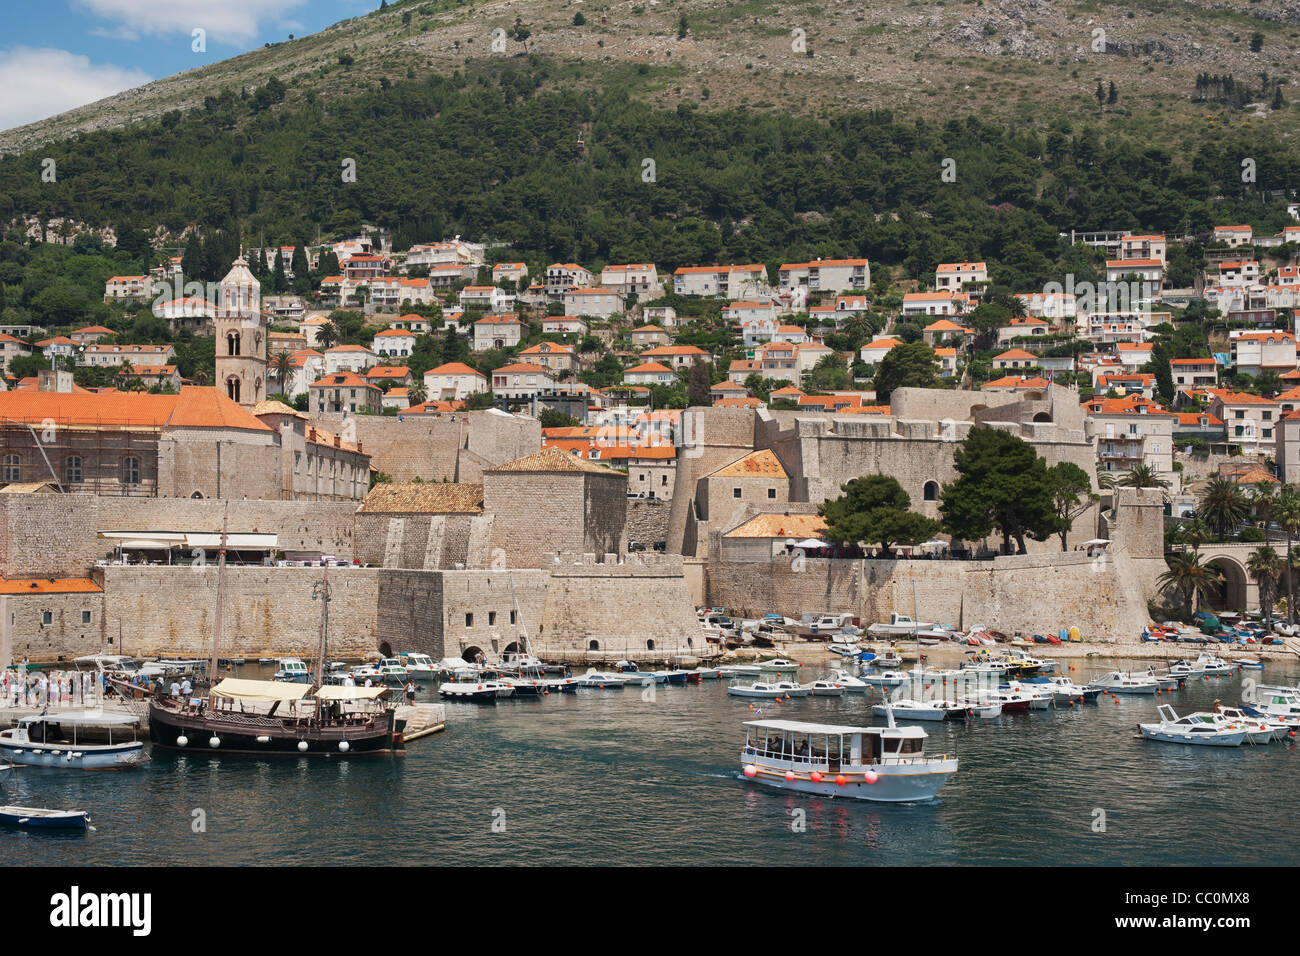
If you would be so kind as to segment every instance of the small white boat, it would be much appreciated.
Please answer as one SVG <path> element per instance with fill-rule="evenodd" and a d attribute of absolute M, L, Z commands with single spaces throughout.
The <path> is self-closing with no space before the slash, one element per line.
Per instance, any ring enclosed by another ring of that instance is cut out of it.
<path fill-rule="evenodd" d="M 758 682 L 748 685 L 732 685 L 727 688 L 728 694 L 735 697 L 773 699 L 802 698 L 811 696 L 812 689 L 790 681 L 778 681 L 774 682 Z"/>
<path fill-rule="evenodd" d="M 829 678 L 840 685 L 845 693 L 866 693 L 871 685 L 864 679 L 857 677 L 842 669 L 831 669 Z"/>
<path fill-rule="evenodd" d="M 1029 701 L 1029 710 L 1040 710 L 1047 709 L 1053 706 L 1055 702 L 1055 693 L 1044 685 L 1016 681 L 1012 681 L 1007 684 L 999 686 L 999 690 L 1006 690 L 1013 694 L 1017 694 Z"/>
<path fill-rule="evenodd" d="M 723 677 L 755 676 L 756 677 L 760 675 L 762 670 L 757 664 L 735 664 L 733 665 L 726 665 L 716 668 Z"/>
<path fill-rule="evenodd" d="M 845 657 L 850 657 L 858 654 L 862 652 L 862 648 L 855 642 L 833 642 L 826 646 L 830 652 Z"/>
<path fill-rule="evenodd" d="M 966 706 L 968 716 L 985 719 L 999 718 L 1002 712 L 1002 703 L 998 701 L 964 699 L 959 702 Z"/>
<path fill-rule="evenodd" d="M 1265 665 L 1262 660 L 1251 658 L 1239 658 L 1236 662 L 1240 668 L 1253 669 L 1263 670 Z"/>
<path fill-rule="evenodd" d="M 780 658 L 775 658 L 769 660 L 761 661 L 759 665 L 762 671 L 780 671 L 796 669 L 801 665 L 788 659 Z"/>
<path fill-rule="evenodd" d="M 907 720 L 940 721 L 962 719 L 966 716 L 966 706 L 954 700 L 923 700 L 907 698 L 900 698 L 872 706 L 872 713 L 877 716 L 887 716 L 891 711 L 897 718 Z"/>
<path fill-rule="evenodd" d="M 599 671 L 591 667 L 584 675 L 576 679 L 579 687 L 591 689 L 611 690 L 623 688 L 627 682 L 626 675 L 610 672 Z"/>
<path fill-rule="evenodd" d="M 1246 721 L 1253 720 L 1264 723 L 1273 730 L 1273 736 L 1275 740 L 1292 739 L 1300 734 L 1300 715 L 1283 713 L 1268 713 L 1251 705 L 1244 704 L 1239 708 L 1217 708 L 1225 714 L 1241 713 Z"/>
<path fill-rule="evenodd" d="M 137 735 L 139 719 L 135 716 L 86 711 L 68 711 L 20 718 L 15 727 L 0 731 L 0 757 L 12 764 L 51 768 L 78 769 L 121 769 L 140 765 L 149 760 Z M 84 743 L 85 730 L 88 726 L 107 729 L 108 743 Z M 114 728 L 118 728 L 118 742 L 113 742 Z"/>
<path fill-rule="evenodd" d="M 1159 685 L 1156 677 L 1151 674 L 1136 674 L 1117 671 L 1112 671 L 1091 682 L 1088 686 L 1115 694 L 1149 694 L 1154 695 Z"/>
<path fill-rule="evenodd" d="M 1176 662 L 1170 665 L 1169 670 L 1170 675 L 1181 677 L 1230 674 L 1234 669 L 1234 665 L 1211 654 L 1202 652 L 1195 660 L 1185 660 Z"/>
<path fill-rule="evenodd" d="M 91 822 L 87 811 L 63 810 L 14 806 L 0 806 L 0 824 L 29 829 L 87 830 Z"/>
<path fill-rule="evenodd" d="M 282 682 L 297 683 L 311 683 L 312 679 L 310 671 L 305 662 L 297 658 L 283 658 L 278 660 L 279 668 L 273 676 L 273 680 Z"/>
<path fill-rule="evenodd" d="M 409 675 L 418 679 L 430 679 L 436 676 L 438 670 L 438 666 L 429 655 L 415 652 L 404 652 L 398 656 L 404 662 Z"/>
<path fill-rule="evenodd" d="M 721 679 L 723 675 L 720 668 L 711 668 L 703 666 L 699 666 L 689 673 L 697 676 L 699 680 L 716 680 Z"/>
<path fill-rule="evenodd" d="M 1069 676 L 1057 676 L 1049 679 L 1050 683 L 1041 686 L 1046 690 L 1050 690 L 1054 695 L 1057 703 L 1095 701 L 1102 691 L 1098 688 L 1090 688 L 1075 684 Z"/>
<path fill-rule="evenodd" d="M 886 670 L 862 676 L 862 680 L 869 685 L 880 688 L 890 688 L 897 687 L 912 680 L 907 672 L 891 670 Z"/>
<path fill-rule="evenodd" d="M 1252 717 L 1239 708 L 1226 707 L 1216 704 L 1212 714 L 1197 713 L 1192 715 L 1216 719 L 1221 722 L 1226 722 L 1235 729 L 1244 727 L 1247 731 L 1247 743 L 1258 745 L 1282 739 L 1290 728 L 1263 717 Z"/>
<path fill-rule="evenodd" d="M 812 693 L 813 697 L 839 697 L 843 695 L 844 691 L 844 686 L 833 680 L 816 680 L 811 683 Z"/>
<path fill-rule="evenodd" d="M 909 616 L 896 612 L 892 612 L 888 623 L 874 623 L 867 628 L 867 632 L 873 635 L 888 636 L 911 636 L 918 631 L 928 630 L 934 627 L 934 622 L 921 622 L 915 621 Z"/>
<path fill-rule="evenodd" d="M 740 754 L 743 777 L 766 786 L 829 797 L 839 796 L 881 802 L 905 802 L 932 799 L 958 768 L 958 759 L 946 755 L 934 757 L 924 754 L 925 731 L 919 727 L 897 727 L 891 714 L 888 727 L 858 727 L 827 725 L 778 720 L 746 721 L 746 743 Z"/>
<path fill-rule="evenodd" d="M 1157 723 L 1138 724 L 1138 728 L 1143 738 L 1153 741 L 1206 746 L 1239 746 L 1247 739 L 1246 729 L 1235 729 L 1227 724 L 1204 719 L 1199 715 L 1190 715 L 1179 718 L 1170 705 L 1159 705 L 1158 710 L 1161 720 Z"/>

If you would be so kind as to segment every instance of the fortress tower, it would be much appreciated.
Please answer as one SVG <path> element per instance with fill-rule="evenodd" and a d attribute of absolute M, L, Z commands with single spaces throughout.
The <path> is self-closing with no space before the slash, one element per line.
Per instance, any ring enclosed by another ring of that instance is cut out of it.
<path fill-rule="evenodd" d="M 216 387 L 223 390 L 232 401 L 250 408 L 266 398 L 268 360 L 267 355 L 266 322 L 260 309 L 260 285 L 249 269 L 245 259 L 241 254 L 220 284 L 220 299 L 215 319 Z"/>

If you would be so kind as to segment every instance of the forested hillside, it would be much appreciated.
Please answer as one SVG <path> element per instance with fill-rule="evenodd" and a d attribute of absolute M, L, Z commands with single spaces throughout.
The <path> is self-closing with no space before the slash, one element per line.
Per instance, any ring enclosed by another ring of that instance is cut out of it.
<path fill-rule="evenodd" d="M 1058 277 L 1057 233 L 1069 229 L 1141 229 L 1178 235 L 1206 231 L 1214 223 L 1246 221 L 1274 233 L 1285 217 L 1282 191 L 1300 183 L 1300 155 L 1270 134 L 1241 131 L 1207 138 L 1188 155 L 1121 135 L 1103 135 L 1087 117 L 1001 126 L 970 117 L 934 123 L 884 111 L 846 112 L 824 120 L 767 111 L 656 110 L 627 95 L 642 70 L 611 71 L 604 92 L 536 92 L 560 66 L 532 56 L 446 77 L 404 80 L 328 105 L 313 96 L 300 105 L 226 90 L 190 113 L 171 113 L 146 127 L 90 133 L 38 152 L 0 159 L 0 216 L 68 217 L 94 226 L 111 225 L 139 248 L 142 230 L 222 230 L 258 244 L 293 243 L 353 232 L 364 222 L 397 230 L 400 244 L 458 234 L 512 244 L 511 257 L 541 261 L 652 261 L 667 269 L 690 263 L 759 261 L 855 254 L 902 266 L 904 276 L 924 275 L 939 261 L 981 258 L 996 264 L 996 281 L 1026 289 Z M 48 153 L 57 162 L 57 183 L 41 181 L 41 158 Z M 1242 159 L 1255 163 L 1256 182 L 1242 183 Z"/>

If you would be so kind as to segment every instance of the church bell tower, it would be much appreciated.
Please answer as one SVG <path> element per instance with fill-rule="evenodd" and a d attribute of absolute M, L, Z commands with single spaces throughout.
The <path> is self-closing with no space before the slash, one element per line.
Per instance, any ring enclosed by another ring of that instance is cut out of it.
<path fill-rule="evenodd" d="M 220 283 L 219 302 L 215 318 L 216 386 L 233 401 L 249 409 L 266 398 L 268 362 L 267 351 L 267 324 L 260 309 L 260 285 L 249 269 L 246 259 L 241 255 Z"/>

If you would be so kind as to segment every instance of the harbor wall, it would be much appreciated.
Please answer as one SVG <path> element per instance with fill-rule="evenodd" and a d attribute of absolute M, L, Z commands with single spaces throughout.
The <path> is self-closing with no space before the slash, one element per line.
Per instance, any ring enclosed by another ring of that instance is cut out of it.
<path fill-rule="evenodd" d="M 2 494 L 0 498 L 0 577 L 83 577 L 104 549 L 95 538 L 98 496 L 77 494 Z"/>
<path fill-rule="evenodd" d="M 34 662 L 51 662 L 97 652 L 102 647 L 108 647 L 107 653 L 115 653 L 116 632 L 108 633 L 105 620 L 105 594 L 99 590 L 89 592 L 0 595 L 0 665 L 27 660 Z M 47 612 L 50 618 L 49 623 L 44 622 Z"/>
<path fill-rule="evenodd" d="M 533 647 L 542 656 L 577 658 L 594 653 L 614 659 L 626 656 L 697 654 L 707 650 L 679 556 L 636 552 L 616 561 L 616 555 L 569 555 L 549 569 L 544 616 Z"/>
<path fill-rule="evenodd" d="M 216 566 L 202 567 L 108 567 L 97 570 L 105 591 L 105 634 L 121 636 L 117 652 L 139 657 L 178 655 L 206 657 L 210 654 L 216 602 Z M 319 643 L 322 603 L 312 595 L 323 576 L 320 568 L 226 567 L 223 637 L 218 647 L 219 657 L 313 656 Z M 330 657 L 359 658 L 376 649 L 378 628 L 379 569 L 339 568 L 330 573 Z M 97 646 L 76 653 L 95 653 Z"/>
<path fill-rule="evenodd" d="M 1054 633 L 1062 627 L 1078 626 L 1086 641 L 1135 641 L 1148 618 L 1146 601 L 1156 577 L 1164 570 L 1164 561 L 1118 552 L 1094 559 L 1079 551 L 1052 554 L 1000 556 L 990 561 L 803 559 L 778 558 L 768 562 L 721 562 L 705 567 L 706 604 L 726 607 L 746 618 L 773 612 L 798 619 L 805 612 L 851 612 L 867 623 L 888 621 L 891 610 L 911 614 L 914 594 L 918 619 L 967 628 L 976 624 L 1008 633 Z"/>

